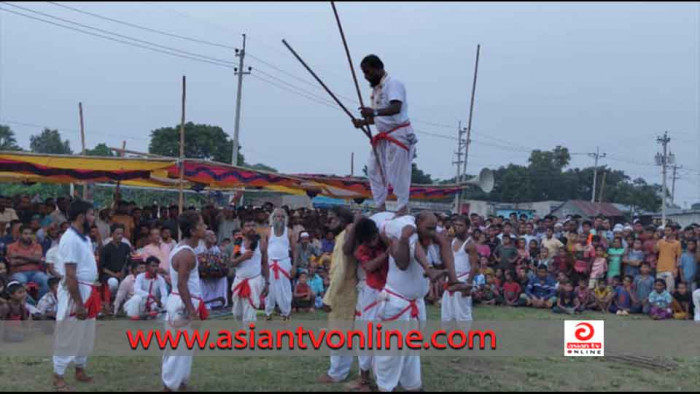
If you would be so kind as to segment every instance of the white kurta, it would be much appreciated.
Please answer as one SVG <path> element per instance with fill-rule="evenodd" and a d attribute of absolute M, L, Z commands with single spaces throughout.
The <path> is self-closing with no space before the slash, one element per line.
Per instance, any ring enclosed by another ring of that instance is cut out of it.
<path fill-rule="evenodd" d="M 290 247 L 289 240 L 288 229 L 285 228 L 283 235 L 278 237 L 274 234 L 274 229 L 271 229 L 268 245 L 269 277 L 269 295 L 265 299 L 265 315 L 270 316 L 274 311 L 276 306 L 280 307 L 281 315 L 287 317 L 291 314 L 292 298 L 291 274 L 292 262 L 289 256 Z"/>
<path fill-rule="evenodd" d="M 155 301 L 157 296 L 160 301 L 163 308 L 166 306 L 168 297 L 167 285 L 163 277 L 158 274 L 155 279 L 148 279 L 146 273 L 137 275 L 134 286 L 134 295 L 125 303 L 124 308 L 127 316 L 133 318 L 145 315 L 148 309 L 159 313 L 160 309 Z"/>
<path fill-rule="evenodd" d="M 416 152 L 417 139 L 410 123 L 407 112 L 408 106 L 404 84 L 399 81 L 387 75 L 378 86 L 374 88 L 372 103 L 374 109 L 389 107 L 391 101 L 402 101 L 401 113 L 394 115 L 373 118 L 379 133 L 390 133 L 389 136 L 395 139 L 406 147 L 406 149 L 391 141 L 383 140 L 376 145 L 376 150 L 380 160 L 388 185 L 383 183 L 380 171 L 373 151 L 371 152 L 367 167 L 370 184 L 374 201 L 377 206 L 383 205 L 388 195 L 388 187 L 391 186 L 398 200 L 399 208 L 404 206 L 409 202 L 412 167 L 412 162 Z"/>
<path fill-rule="evenodd" d="M 95 283 L 98 277 L 97 266 L 90 239 L 80 234 L 71 227 L 62 237 L 59 245 L 58 258 L 54 268 L 62 277 L 57 293 L 58 303 L 56 317 L 57 325 L 56 329 L 53 361 L 55 373 L 62 376 L 69 365 L 73 363 L 78 367 L 85 367 L 87 360 L 87 356 L 92 350 L 95 338 L 96 321 L 93 317 L 82 321 L 71 315 L 75 313 L 75 305 L 69 293 L 65 283 L 65 263 L 76 264 L 76 275 L 79 282 L 78 286 L 83 303 L 87 301 L 93 289 L 90 285 Z"/>

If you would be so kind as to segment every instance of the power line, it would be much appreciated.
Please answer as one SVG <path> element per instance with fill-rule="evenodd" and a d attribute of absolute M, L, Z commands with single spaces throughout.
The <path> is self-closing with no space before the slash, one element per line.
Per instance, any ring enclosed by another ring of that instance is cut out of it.
<path fill-rule="evenodd" d="M 71 128 L 58 127 L 54 126 L 40 125 L 27 122 L 23 122 L 5 119 L 0 121 L 0 122 L 10 124 L 26 127 L 36 128 L 43 129 L 55 129 L 61 131 L 66 131 L 74 133 L 80 133 L 80 130 Z M 108 137 L 114 137 L 118 135 L 118 138 L 121 138 L 133 140 L 151 140 L 146 137 L 132 137 L 124 136 L 120 134 L 112 133 L 103 133 L 90 130 L 90 135 L 96 135 Z"/>
<path fill-rule="evenodd" d="M 1 3 L 33 13 L 89 29 L 102 33 L 114 36 L 159 48 L 170 51 L 198 58 L 220 65 L 233 66 L 234 63 L 224 59 L 215 58 L 170 47 L 128 36 L 102 29 L 80 23 L 27 8 L 8 3 L 9 2 L 3 2 Z M 49 22 L 45 20 L 37 18 L 32 19 L 42 20 L 40 21 Z M 29 17 L 27 14 L 21 14 L 22 16 Z M 82 32 L 86 32 L 78 29 L 74 29 Z M 55 24 L 64 27 L 68 26 Z M 11 12 L 10 10 L 4 9 L 6 11 Z"/>
<path fill-rule="evenodd" d="M 27 18 L 75 31 L 85 34 L 113 41 L 136 47 L 137 47 L 173 56 L 192 60 L 215 65 L 228 68 L 233 68 L 232 66 L 195 57 L 176 53 L 138 44 L 91 32 L 65 25 L 29 15 L 3 8 L 0 8 L 0 10 Z M 181 52 L 188 53 L 184 51 L 178 51 Z"/>
<path fill-rule="evenodd" d="M 140 25 L 135 24 L 121 20 L 116 19 L 97 14 L 79 9 L 55 2 L 50 1 L 47 3 L 53 4 L 53 5 L 91 16 L 116 23 L 150 32 L 197 43 L 217 47 L 235 50 L 238 48 L 228 45 L 209 41 L 180 35 L 159 30 Z"/>

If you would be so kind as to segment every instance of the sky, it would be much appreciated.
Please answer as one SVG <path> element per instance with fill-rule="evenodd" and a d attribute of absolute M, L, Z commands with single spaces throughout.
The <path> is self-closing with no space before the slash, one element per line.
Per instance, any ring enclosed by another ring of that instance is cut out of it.
<path fill-rule="evenodd" d="M 389 74 L 405 83 L 410 117 L 419 139 L 417 165 L 437 179 L 454 177 L 457 127 L 467 121 L 477 44 L 481 45 L 468 166 L 468 173 L 512 163 L 525 165 L 532 149 L 549 150 L 560 144 L 573 152 L 571 167 L 591 167 L 595 161 L 586 153 L 606 153 L 599 163 L 660 185 L 662 169 L 654 164 L 654 156 L 662 149 L 656 138 L 669 131 L 671 149 L 679 166 L 675 202 L 684 207 L 700 201 L 700 3 L 414 3 L 337 3 L 365 102 L 369 100 L 369 86 L 357 68 L 362 57 L 373 52 L 381 57 Z M 202 2 L 60 3 L 89 13 L 196 40 L 185 40 L 113 22 L 45 2 L 11 3 L 31 12 L 2 3 L 0 8 L 135 44 L 168 51 L 174 49 L 215 59 L 213 64 L 166 54 L 90 35 L 0 10 L 0 123 L 11 126 L 21 147 L 28 148 L 30 135 L 38 134 L 44 126 L 58 129 L 76 152 L 80 149 L 78 102 L 83 102 L 87 148 L 103 142 L 116 148 L 126 141 L 128 150 L 147 151 L 151 129 L 180 124 L 181 76 L 187 75 L 187 121 L 217 125 L 233 136 L 237 80 L 230 65 L 239 63 L 233 49 L 241 46 L 243 32 L 248 36 L 245 64 L 254 68 L 243 80 L 240 142 L 247 162 L 264 163 L 286 173 L 350 174 L 350 154 L 355 153 L 355 175 L 369 158 L 369 143 L 281 43 L 284 37 L 351 110 L 357 112 L 357 96 L 330 3 L 206 3 Z M 71 23 L 102 29 L 100 33 Z"/>

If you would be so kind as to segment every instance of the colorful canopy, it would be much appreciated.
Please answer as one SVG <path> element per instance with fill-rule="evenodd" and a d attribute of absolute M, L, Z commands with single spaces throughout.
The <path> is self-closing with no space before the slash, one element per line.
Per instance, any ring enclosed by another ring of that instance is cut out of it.
<path fill-rule="evenodd" d="M 0 152 L 0 182 L 47 183 L 72 183 L 120 181 L 122 185 L 130 186 L 168 188 L 177 189 L 180 183 L 180 173 L 179 160 L 172 158 L 134 158 L 52 155 L 35 154 L 20 152 Z M 255 170 L 202 160 L 185 159 L 184 165 L 183 187 L 187 189 L 204 190 L 226 190 L 246 188 L 264 189 L 292 194 L 306 194 L 312 197 L 319 195 L 336 198 L 349 199 L 364 199 L 371 198 L 371 192 L 368 181 L 362 178 L 304 174 L 300 175 L 288 175 Z M 450 198 L 460 189 L 454 186 L 413 185 L 411 189 L 411 198 L 417 200 L 429 200 Z"/>

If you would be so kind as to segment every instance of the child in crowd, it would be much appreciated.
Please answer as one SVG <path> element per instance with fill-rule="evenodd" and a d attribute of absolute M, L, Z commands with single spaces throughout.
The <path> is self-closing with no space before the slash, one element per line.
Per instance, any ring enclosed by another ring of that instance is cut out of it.
<path fill-rule="evenodd" d="M 657 279 L 654 285 L 654 291 L 649 295 L 650 315 L 653 320 L 662 320 L 671 318 L 673 316 L 671 307 L 673 299 L 670 293 L 666 289 L 666 284 L 665 280 Z"/>
<path fill-rule="evenodd" d="M 643 243 L 643 250 L 645 254 L 645 261 L 648 262 L 650 267 L 652 271 L 655 270 L 658 256 L 658 254 L 655 250 L 655 247 L 659 239 L 654 227 L 652 225 L 646 229 L 645 235 L 646 233 L 645 239 Z"/>
<path fill-rule="evenodd" d="M 523 306 L 526 302 L 525 300 L 521 300 L 522 288 L 519 283 L 515 281 L 515 276 L 513 272 L 509 270 L 505 272 L 505 282 L 503 285 L 503 296 L 504 304 L 508 306 Z"/>
<path fill-rule="evenodd" d="M 494 275 L 495 271 L 490 267 L 488 258 L 486 258 L 482 257 L 481 259 L 480 257 L 480 273 L 484 275 Z"/>
<path fill-rule="evenodd" d="M 575 291 L 577 297 L 579 301 L 579 312 L 582 312 L 587 309 L 592 309 L 595 305 L 595 300 L 593 296 L 592 290 L 588 287 L 588 281 L 584 278 L 579 278 L 578 285 Z"/>
<path fill-rule="evenodd" d="M 484 288 L 486 284 L 486 280 L 485 275 L 481 272 L 481 268 L 477 267 L 473 281 L 472 297 L 474 302 L 480 302 L 482 298 Z"/>
<path fill-rule="evenodd" d="M 494 259 L 498 267 L 505 269 L 512 269 L 515 265 L 519 258 L 517 249 L 513 246 L 511 237 L 505 235 L 502 240 L 502 244 L 498 245 L 494 253 Z"/>
<path fill-rule="evenodd" d="M 607 272 L 607 278 L 609 283 L 611 283 L 613 277 L 621 275 L 622 258 L 625 252 L 625 250 L 622 245 L 622 239 L 619 237 L 615 237 L 613 241 L 612 247 L 607 249 L 607 256 L 608 258 L 607 263 L 608 267 Z"/>
<path fill-rule="evenodd" d="M 587 244 L 587 238 L 585 234 L 578 234 L 577 241 L 573 248 L 574 264 L 574 271 L 578 277 L 588 276 L 591 271 L 591 261 L 596 252 L 591 246 Z"/>
<path fill-rule="evenodd" d="M 480 257 L 485 257 L 488 259 L 491 255 L 491 249 L 486 243 L 487 239 L 486 235 L 480 232 L 475 231 L 474 237 L 478 241 L 476 246 L 477 252 Z"/>
<path fill-rule="evenodd" d="M 314 311 L 314 304 L 315 298 L 313 292 L 310 287 L 307 283 L 307 272 L 301 272 L 298 278 L 298 282 L 294 289 L 293 300 L 293 304 L 296 312 L 302 310 L 305 312 Z"/>
<path fill-rule="evenodd" d="M 605 273 L 607 270 L 607 261 L 605 256 L 605 252 L 602 246 L 599 246 L 596 250 L 596 256 L 593 262 L 591 270 L 589 285 L 591 289 L 595 288 L 596 283 L 601 279 L 605 279 Z"/>
<path fill-rule="evenodd" d="M 673 295 L 672 310 L 674 319 L 679 320 L 689 320 L 693 318 L 692 309 L 692 303 L 691 294 L 688 290 L 688 285 L 684 282 L 680 282 L 678 285 L 676 290 Z"/>
<path fill-rule="evenodd" d="M 610 312 L 619 315 L 626 316 L 630 313 L 632 308 L 636 301 L 636 297 L 632 288 L 632 283 L 633 279 L 629 276 L 624 276 L 623 285 L 614 286 L 614 291 L 613 304 L 611 305 Z M 614 277 L 614 281 L 619 281 L 619 276 Z"/>
<path fill-rule="evenodd" d="M 562 247 L 558 251 L 557 255 L 552 258 L 551 264 L 553 267 L 554 273 L 563 272 L 568 276 L 566 277 L 572 277 L 572 268 L 570 264 L 569 265 L 569 260 L 566 248 Z"/>
<path fill-rule="evenodd" d="M 597 286 L 594 291 L 595 309 L 600 311 L 604 314 L 608 312 L 612 303 L 613 298 L 613 294 L 612 290 L 606 283 L 605 279 L 598 279 Z"/>
<path fill-rule="evenodd" d="M 502 290 L 503 284 L 505 283 L 505 279 L 504 270 L 500 268 L 495 269 L 494 278 L 494 283 L 496 287 L 500 290 Z"/>
<path fill-rule="evenodd" d="M 650 311 L 649 297 L 654 288 L 654 278 L 650 274 L 651 270 L 650 263 L 645 261 L 640 264 L 640 274 L 635 277 L 634 282 L 634 288 L 636 292 L 636 297 L 638 301 L 638 305 L 632 307 L 632 313 L 639 313 L 648 314 Z"/>
<path fill-rule="evenodd" d="M 567 280 L 560 284 L 560 288 L 558 300 L 556 305 L 552 309 L 553 313 L 562 314 L 574 315 L 576 313 L 580 313 L 579 309 L 581 304 L 574 291 L 571 283 Z"/>
<path fill-rule="evenodd" d="M 528 271 L 526 267 L 518 267 L 515 272 L 516 272 L 515 280 L 520 286 L 523 291 L 527 288 L 528 285 L 531 278 L 528 274 Z"/>
<path fill-rule="evenodd" d="M 540 246 L 536 239 L 531 239 L 528 245 L 529 250 L 528 251 L 531 260 L 536 260 L 540 250 Z M 538 266 L 540 265 L 535 265 Z"/>
<path fill-rule="evenodd" d="M 486 274 L 486 283 L 482 291 L 481 302 L 486 305 L 500 305 L 502 302 L 502 298 L 499 290 L 494 281 L 494 276 L 490 274 Z"/>
<path fill-rule="evenodd" d="M 61 279 L 55 278 L 51 278 L 48 280 L 48 284 L 50 291 L 45 294 L 39 301 L 37 305 L 37 308 L 44 319 L 55 320 L 57 309 L 58 302 L 57 301 L 57 289 Z"/>
<path fill-rule="evenodd" d="M 514 264 L 517 266 L 524 264 L 529 264 L 531 255 L 529 251 L 526 247 L 526 240 L 523 238 L 517 238 L 517 250 L 518 256 Z"/>
<path fill-rule="evenodd" d="M 0 305 L 0 320 L 20 321 L 29 320 L 30 318 L 30 313 L 26 306 L 27 293 L 25 288 L 20 282 L 12 281 L 7 286 L 7 294 L 9 298 L 6 303 Z"/>
<path fill-rule="evenodd" d="M 627 254 L 623 260 L 624 266 L 624 274 L 627 276 L 632 276 L 634 279 L 639 273 L 640 267 L 645 258 L 644 253 L 642 249 L 642 241 L 638 239 L 631 244 L 633 245 L 631 250 L 629 250 Z"/>
<path fill-rule="evenodd" d="M 681 282 L 684 282 L 691 287 L 689 292 L 692 293 L 696 288 L 696 279 L 698 266 L 697 253 L 697 241 L 692 239 L 691 239 L 686 242 L 686 249 L 681 256 L 680 277 Z"/>
<path fill-rule="evenodd" d="M 526 292 L 528 299 L 528 305 L 537 308 L 544 308 L 551 309 L 557 301 L 556 292 L 555 288 L 556 284 L 552 278 L 548 275 L 547 268 L 543 266 L 537 268 L 537 277 L 529 282 Z"/>
<path fill-rule="evenodd" d="M 559 272 L 557 275 L 557 281 L 555 286 L 555 290 L 560 291 L 562 283 L 569 282 L 569 278 L 563 272 Z"/>
<path fill-rule="evenodd" d="M 539 254 L 536 261 L 536 266 L 538 266 L 543 265 L 547 267 L 550 274 L 554 274 L 553 264 L 551 264 L 551 260 L 552 260 L 549 255 L 549 250 L 544 247 L 540 249 Z"/>

